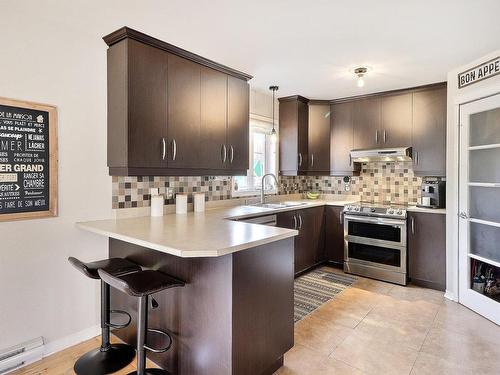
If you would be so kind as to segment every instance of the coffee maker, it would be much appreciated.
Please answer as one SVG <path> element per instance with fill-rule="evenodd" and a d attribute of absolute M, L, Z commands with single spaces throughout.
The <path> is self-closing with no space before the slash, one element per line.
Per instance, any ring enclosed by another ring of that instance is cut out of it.
<path fill-rule="evenodd" d="M 416 206 L 427 208 L 445 208 L 446 190 L 446 182 L 438 180 L 423 180 L 421 187 L 421 202 Z"/>

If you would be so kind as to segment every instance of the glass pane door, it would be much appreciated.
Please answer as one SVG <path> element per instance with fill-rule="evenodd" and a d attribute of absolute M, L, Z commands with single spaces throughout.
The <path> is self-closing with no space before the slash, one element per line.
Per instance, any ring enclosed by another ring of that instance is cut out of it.
<path fill-rule="evenodd" d="M 499 323 L 500 315 L 500 297 L 493 294 L 488 287 L 488 281 L 500 276 L 500 94 L 461 106 L 460 113 L 460 159 L 459 246 L 459 265 L 460 289 L 459 296 L 460 302 L 483 315 Z"/>

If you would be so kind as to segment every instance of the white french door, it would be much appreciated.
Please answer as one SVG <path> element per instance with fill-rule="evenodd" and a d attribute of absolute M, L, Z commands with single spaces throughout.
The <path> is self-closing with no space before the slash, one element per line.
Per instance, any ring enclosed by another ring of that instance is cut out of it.
<path fill-rule="evenodd" d="M 460 160 L 459 213 L 459 302 L 500 325 L 500 295 L 495 297 L 483 290 L 487 278 L 500 277 L 500 94 L 465 104 L 460 107 Z"/>

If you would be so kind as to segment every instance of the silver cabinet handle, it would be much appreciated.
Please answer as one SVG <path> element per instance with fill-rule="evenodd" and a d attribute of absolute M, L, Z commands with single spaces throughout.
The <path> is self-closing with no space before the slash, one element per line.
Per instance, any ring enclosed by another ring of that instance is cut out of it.
<path fill-rule="evenodd" d="M 311 167 L 315 166 L 314 165 L 314 154 L 311 154 Z"/>
<path fill-rule="evenodd" d="M 227 153 L 226 150 L 226 146 L 224 143 L 221 147 L 221 155 L 222 163 L 224 164 L 226 161 L 226 157 Z"/>
<path fill-rule="evenodd" d="M 230 163 L 233 163 L 234 157 L 234 149 L 232 145 L 230 145 Z"/>
<path fill-rule="evenodd" d="M 378 130 L 376 130 L 375 133 L 375 138 L 377 145 L 379 143 L 378 136 Z"/>
<path fill-rule="evenodd" d="M 300 152 L 298 155 L 298 159 L 299 167 L 302 166 L 302 160 L 303 162 L 302 158 L 302 154 Z"/>
<path fill-rule="evenodd" d="M 295 231 L 297 228 L 297 219 L 296 215 L 293 216 L 294 227 Z"/>
<path fill-rule="evenodd" d="M 165 160 L 166 154 L 166 142 L 164 137 L 162 137 L 162 160 Z"/>
<path fill-rule="evenodd" d="M 412 217 L 410 218 L 411 222 L 411 230 L 412 234 L 415 234 L 415 222 L 414 217 Z"/>
<path fill-rule="evenodd" d="M 303 222 L 302 217 L 299 213 L 298 218 L 299 216 L 299 228 L 297 229 L 301 230 L 302 228 Z"/>
<path fill-rule="evenodd" d="M 416 151 L 416 164 L 419 165 L 419 153 L 420 152 Z"/>
<path fill-rule="evenodd" d="M 386 137 L 387 139 L 386 135 L 386 131 L 384 128 L 383 135 L 383 142 L 386 143 Z"/>
<path fill-rule="evenodd" d="M 343 212 L 342 209 L 339 213 L 339 220 L 342 225 L 343 219 Z"/>
<path fill-rule="evenodd" d="M 172 141 L 172 160 L 174 160 L 175 162 L 177 150 L 176 140 L 174 138 Z"/>
<path fill-rule="evenodd" d="M 349 154 L 349 166 L 353 165 L 352 164 L 352 157 L 350 153 Z"/>

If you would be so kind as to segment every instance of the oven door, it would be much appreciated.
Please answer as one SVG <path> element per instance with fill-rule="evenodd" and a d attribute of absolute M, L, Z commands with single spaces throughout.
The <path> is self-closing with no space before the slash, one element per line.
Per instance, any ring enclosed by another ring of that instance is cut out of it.
<path fill-rule="evenodd" d="M 357 216 L 345 215 L 344 220 L 345 247 L 344 252 L 344 259 L 347 264 L 358 264 L 373 267 L 382 268 L 388 270 L 402 273 L 406 273 L 407 252 L 406 251 L 406 221 L 402 220 Z"/>

